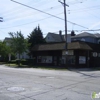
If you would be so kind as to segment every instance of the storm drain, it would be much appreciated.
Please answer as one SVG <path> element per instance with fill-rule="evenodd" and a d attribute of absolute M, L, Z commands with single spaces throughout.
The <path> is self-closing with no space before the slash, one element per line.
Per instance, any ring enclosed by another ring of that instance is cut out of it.
<path fill-rule="evenodd" d="M 20 92 L 26 90 L 24 88 L 20 87 L 11 87 L 7 89 L 8 91 L 15 92 Z"/>

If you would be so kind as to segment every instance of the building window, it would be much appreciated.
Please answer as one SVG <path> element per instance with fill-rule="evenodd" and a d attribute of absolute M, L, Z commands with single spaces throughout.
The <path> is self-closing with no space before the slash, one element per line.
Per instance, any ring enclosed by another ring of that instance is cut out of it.
<path fill-rule="evenodd" d="M 86 64 L 86 57 L 84 56 L 79 56 L 79 64 Z"/>
<path fill-rule="evenodd" d="M 52 63 L 52 56 L 38 56 L 38 63 Z"/>

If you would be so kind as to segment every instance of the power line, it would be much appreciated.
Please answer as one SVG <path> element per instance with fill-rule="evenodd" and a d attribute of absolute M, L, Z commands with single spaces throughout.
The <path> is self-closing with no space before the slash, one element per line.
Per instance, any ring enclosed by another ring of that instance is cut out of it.
<path fill-rule="evenodd" d="M 27 25 L 33 23 L 40 21 L 42 21 L 52 17 L 53 16 L 51 16 L 38 20 L 27 23 L 18 25 L 13 26 L 4 28 L 0 28 L 1 29 L 5 29 L 15 27 Z M 61 13 L 55 15 L 58 15 L 63 14 L 63 12 Z"/>
<path fill-rule="evenodd" d="M 74 30 L 76 32 L 83 32 L 83 31 L 87 32 L 91 32 L 92 31 L 93 32 L 100 31 L 100 29 L 96 29 L 94 30 Z M 72 30 L 68 30 L 66 31 L 71 32 Z M 60 32 L 58 31 L 56 32 L 54 33 L 56 33 Z M 65 30 L 62 30 L 63 33 Z"/>
<path fill-rule="evenodd" d="M 85 31 L 100 31 L 100 29 L 96 29 L 94 30 L 74 30 L 74 31 L 78 32 Z M 72 31 L 73 30 L 68 30 L 68 31 Z"/>
<path fill-rule="evenodd" d="M 18 6 L 5 10 L 5 12 L 0 13 L 0 14 L 4 16 L 5 14 L 6 16 L 8 12 L 8 14 L 13 12 L 18 11 L 20 10 L 19 6 Z M 31 2 L 24 2 L 29 4 Z M 18 8 L 19 8 L 19 9 L 18 10 Z M 14 9 L 14 10 L 13 11 L 13 9 Z M 3 15 L 3 13 L 4 13 L 4 14 Z"/>
<path fill-rule="evenodd" d="M 43 11 L 29 6 L 16 1 L 12 0 L 10 0 L 16 3 L 24 6 L 35 10 L 40 12 L 54 17 L 59 19 L 64 20 L 64 19 L 51 14 Z M 67 20 L 67 22 L 68 22 L 75 25 L 88 29 L 88 28 L 78 24 L 72 22 Z"/>
<path fill-rule="evenodd" d="M 11 16 L 15 14 L 13 14 L 15 11 L 16 15 L 18 12 L 18 15 L 20 10 L 22 14 L 23 10 L 22 12 L 23 9 L 25 13 L 25 8 L 20 8 L 20 6 L 18 6 L 13 8 L 9 10 L 8 10 L 5 12 L 4 13 L 3 15 L 2 13 L 3 17 L 6 16 L 8 17 L 8 15 L 12 15 Z M 37 7 L 40 5 L 42 6 L 47 4 L 48 2 L 46 4 L 46 2 L 42 0 L 43 1 L 39 1 L 37 2 L 36 0 L 36 2 L 34 5 L 36 5 L 36 8 Z M 38 5 L 37 6 L 36 4 L 40 4 Z M 15 9 L 12 11 L 10 10 Z M 29 4 L 29 2 L 26 3 Z M 44 2 L 45 2 L 45 3 L 44 4 Z"/>
<path fill-rule="evenodd" d="M 99 19 L 100 19 L 97 15 L 96 17 L 93 13 L 87 12 L 90 14 Z M 83 6 L 87 7 L 84 5 L 83 5 Z"/>
<path fill-rule="evenodd" d="M 74 12 L 79 11 L 77 12 L 81 11 L 85 11 L 89 10 L 93 9 L 91 10 L 96 9 L 100 9 L 100 5 L 97 6 L 87 7 L 79 9 L 69 10 L 68 11 Z"/>
<path fill-rule="evenodd" d="M 58 9 L 59 5 L 58 5 L 44 9 L 46 11 L 48 11 Z M 13 17 L 9 19 L 9 16 L 7 20 L 6 18 L 7 21 L 6 22 L 11 20 L 15 20 L 16 19 L 21 18 L 20 16 L 17 16 L 17 18 L 16 17 L 14 18 Z M 26 16 L 33 16 L 34 14 L 29 15 L 31 14 L 27 14 L 27 15 L 23 17 L 23 15 L 22 18 L 28 17 Z M 35 13 L 35 15 L 37 14 L 39 13 Z M 22 11 L 21 13 L 23 14 Z"/>

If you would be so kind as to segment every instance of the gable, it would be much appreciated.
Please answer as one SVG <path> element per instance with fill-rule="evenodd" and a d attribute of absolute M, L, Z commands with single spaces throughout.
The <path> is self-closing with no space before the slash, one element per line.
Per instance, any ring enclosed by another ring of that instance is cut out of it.
<path fill-rule="evenodd" d="M 51 34 L 47 34 L 46 39 L 45 37 L 46 42 L 55 42 L 55 41 Z"/>

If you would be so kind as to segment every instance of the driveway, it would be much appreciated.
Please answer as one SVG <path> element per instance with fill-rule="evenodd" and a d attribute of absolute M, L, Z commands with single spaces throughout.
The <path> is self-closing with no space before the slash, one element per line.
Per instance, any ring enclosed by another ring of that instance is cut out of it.
<path fill-rule="evenodd" d="M 72 71 L 67 71 L 53 70 L 49 70 L 30 68 L 12 68 L 2 65 L 0 65 L 0 100 L 92 100 L 91 98 L 91 94 L 94 92 L 99 93 L 100 91 L 100 71 L 89 71 L 91 70 L 85 71 L 87 70 L 79 71 L 76 70 Z"/>

